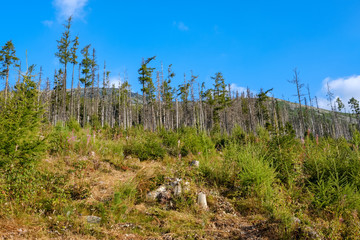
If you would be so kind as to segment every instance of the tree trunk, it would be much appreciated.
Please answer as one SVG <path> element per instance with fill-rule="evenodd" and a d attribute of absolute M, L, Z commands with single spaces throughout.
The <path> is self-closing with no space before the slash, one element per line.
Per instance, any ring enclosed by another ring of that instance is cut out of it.
<path fill-rule="evenodd" d="M 73 103 L 74 105 L 73 96 L 73 88 L 74 78 L 75 64 L 73 64 L 72 78 L 71 85 L 71 95 L 70 99 L 71 97 L 70 102 L 70 117 L 74 116 L 73 115 L 73 110 L 74 108 Z"/>

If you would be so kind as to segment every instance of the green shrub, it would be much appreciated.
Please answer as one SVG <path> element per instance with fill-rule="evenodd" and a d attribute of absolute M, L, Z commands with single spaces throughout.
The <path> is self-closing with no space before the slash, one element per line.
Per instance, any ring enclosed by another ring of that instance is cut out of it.
<path fill-rule="evenodd" d="M 43 112 L 43 106 L 38 104 L 38 95 L 37 86 L 30 75 L 23 75 L 23 80 L 15 85 L 12 95 L 7 101 L 6 105 L 0 103 L 2 106 L 0 113 L 0 168 L 5 168 L 12 164 L 18 164 L 22 165 L 31 164 L 40 158 L 46 150 L 46 144 L 42 135 L 40 126 Z"/>
<path fill-rule="evenodd" d="M 162 144 L 161 140 L 156 134 L 152 133 L 149 132 L 143 136 L 139 136 L 127 142 L 127 143 L 124 147 L 124 154 L 127 155 L 132 155 L 137 157 L 142 161 L 147 160 L 151 160 L 162 159 L 166 156 L 166 151 Z"/>
<path fill-rule="evenodd" d="M 49 135 L 47 140 L 48 144 L 48 151 L 51 155 L 60 154 L 64 154 L 64 152 L 68 151 L 71 143 L 68 141 L 70 137 L 70 133 L 66 127 L 63 127 L 61 122 L 58 122 L 56 126 L 52 129 Z M 76 139 L 75 135 L 74 136 Z"/>
<path fill-rule="evenodd" d="M 272 163 L 277 172 L 277 176 L 282 182 L 286 184 L 290 184 L 291 182 L 296 181 L 299 176 L 300 172 L 299 171 L 301 167 L 302 161 L 301 157 L 303 153 L 303 149 L 299 140 L 295 138 L 295 135 L 291 134 L 285 134 L 283 135 L 275 136 L 268 141 L 266 148 L 263 148 L 264 156 L 267 161 Z"/>
<path fill-rule="evenodd" d="M 174 156 L 178 156 L 179 152 L 178 142 L 180 138 L 178 134 L 176 132 L 169 130 L 161 129 L 159 133 L 160 138 L 161 136 L 162 142 L 167 151 L 169 155 Z M 184 147 L 184 149 L 182 155 L 183 156 L 187 155 L 188 153 Z"/>
<path fill-rule="evenodd" d="M 322 139 L 319 145 L 311 143 L 306 145 L 306 159 L 304 163 L 304 173 L 308 176 L 307 181 L 310 190 L 314 195 L 313 205 L 319 210 L 330 209 L 340 215 L 346 209 L 350 209 L 360 211 L 360 196 L 359 192 L 360 188 L 360 179 L 359 175 L 360 167 L 359 157 L 355 151 L 353 151 L 345 139 L 340 139 L 336 140 L 330 139 Z"/>
<path fill-rule="evenodd" d="M 244 144 L 246 141 L 246 134 L 245 132 L 240 126 L 236 125 L 232 130 L 231 136 L 231 140 L 235 143 L 240 144 Z"/>
<path fill-rule="evenodd" d="M 182 152 L 187 153 L 191 153 L 197 156 L 200 152 L 201 153 L 207 154 L 215 150 L 214 144 L 211 139 L 206 133 L 202 131 L 198 132 L 196 128 L 184 127 L 186 128 L 181 128 L 179 131 L 181 148 L 183 148 Z"/>
<path fill-rule="evenodd" d="M 239 169 L 237 176 L 238 177 L 239 191 L 243 196 L 250 196 L 253 194 L 261 199 L 268 199 L 274 196 L 273 186 L 276 181 L 276 177 L 277 175 L 275 170 L 267 160 L 259 154 L 256 148 L 251 146 L 245 148 L 240 150 L 236 159 Z"/>
<path fill-rule="evenodd" d="M 81 130 L 81 126 L 79 122 L 74 118 L 71 118 L 70 120 L 66 122 L 66 124 L 67 128 L 71 130 L 71 131 L 74 130 L 74 131 L 79 132 Z"/>

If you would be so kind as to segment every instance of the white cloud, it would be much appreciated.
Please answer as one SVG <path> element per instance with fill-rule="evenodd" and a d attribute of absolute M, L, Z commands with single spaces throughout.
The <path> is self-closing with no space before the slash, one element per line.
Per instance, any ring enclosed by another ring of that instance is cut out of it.
<path fill-rule="evenodd" d="M 326 98 L 320 97 L 318 98 L 317 99 L 317 100 L 319 108 L 324 109 L 330 110 L 331 108 L 329 104 L 329 102 Z M 314 104 L 316 104 L 315 102 Z M 333 102 L 332 103 L 333 105 Z"/>
<path fill-rule="evenodd" d="M 108 87 L 112 87 L 114 84 L 115 88 L 118 88 L 121 84 L 122 82 L 120 77 L 119 76 L 117 77 L 110 77 L 109 81 L 109 85 L 111 85 Z"/>
<path fill-rule="evenodd" d="M 55 6 L 57 13 L 57 17 L 59 21 L 63 21 L 63 20 L 68 18 L 68 17 L 72 16 L 75 18 L 83 18 L 85 14 L 84 8 L 89 0 L 53 0 L 53 5 Z"/>
<path fill-rule="evenodd" d="M 236 94 L 238 92 L 240 96 L 244 91 L 245 96 L 247 93 L 247 89 L 246 87 L 238 86 L 237 84 L 233 83 L 231 85 L 230 83 L 230 88 L 231 92 Z M 250 93 L 255 94 L 256 94 L 256 91 L 254 91 L 250 89 Z"/>
<path fill-rule="evenodd" d="M 173 24 L 175 26 L 181 31 L 188 31 L 189 29 L 188 25 L 187 27 L 183 22 L 178 22 L 174 21 Z"/>
<path fill-rule="evenodd" d="M 360 75 L 353 75 L 355 76 L 346 77 L 335 79 L 327 78 L 323 80 L 321 92 L 325 96 L 327 92 L 327 83 L 329 86 L 330 90 L 334 95 L 334 101 L 333 99 L 334 102 L 338 96 L 346 106 L 350 98 L 354 97 L 358 100 L 360 100 Z M 319 107 L 322 107 L 328 109 L 330 108 L 328 100 L 327 101 L 325 97 L 318 99 L 319 105 Z"/>
<path fill-rule="evenodd" d="M 42 23 L 44 26 L 51 27 L 52 26 L 54 22 L 50 20 L 46 20 L 42 21 Z"/>

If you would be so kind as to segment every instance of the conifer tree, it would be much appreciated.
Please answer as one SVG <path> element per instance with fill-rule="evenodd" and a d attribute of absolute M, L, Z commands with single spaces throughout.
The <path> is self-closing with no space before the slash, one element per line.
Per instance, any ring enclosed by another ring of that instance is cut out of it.
<path fill-rule="evenodd" d="M 122 104 L 122 108 L 123 120 L 122 118 L 123 127 L 126 129 L 128 126 L 128 117 L 126 112 L 127 110 L 128 98 L 130 90 L 130 86 L 127 80 L 126 80 L 120 85 L 119 83 L 119 112 L 118 110 L 119 115 L 118 119 L 119 121 L 119 125 L 120 127 L 121 119 L 121 112 L 120 107 Z"/>
<path fill-rule="evenodd" d="M 216 76 L 211 78 L 215 81 L 213 93 L 214 106 L 213 111 L 213 119 L 215 130 L 220 130 L 220 112 L 226 108 L 230 103 L 230 99 L 228 93 L 227 87 L 226 86 L 225 81 L 221 72 L 219 72 L 214 75 Z"/>
<path fill-rule="evenodd" d="M 360 113 L 359 101 L 353 97 L 348 101 L 348 105 L 349 104 L 351 111 L 352 109 L 353 114 L 359 115 Z"/>
<path fill-rule="evenodd" d="M 260 89 L 260 93 L 255 96 L 257 96 L 256 100 L 255 105 L 257 109 L 257 113 L 260 124 L 261 125 L 263 126 L 264 124 L 264 119 L 265 121 L 269 120 L 269 113 L 267 108 L 265 104 L 266 104 L 266 101 L 270 98 L 266 95 L 274 89 L 270 89 L 264 92 L 263 89 Z"/>
<path fill-rule="evenodd" d="M 85 126 L 87 122 L 87 118 L 86 113 L 87 115 L 86 102 L 86 97 L 87 99 L 86 91 L 87 87 L 91 86 L 92 82 L 91 79 L 92 81 L 90 70 L 93 64 L 93 62 L 89 54 L 89 49 L 91 45 L 90 44 L 86 46 L 81 50 L 81 54 L 83 55 L 83 59 L 81 63 L 82 70 L 81 72 L 83 76 L 84 77 L 80 78 L 80 82 L 84 85 L 84 96 L 83 115 L 83 126 Z"/>
<path fill-rule="evenodd" d="M 352 109 L 352 113 L 356 115 L 357 120 L 359 121 L 359 128 L 360 126 L 360 112 L 359 101 L 353 97 L 348 101 L 348 105 L 349 104 L 351 111 Z"/>
<path fill-rule="evenodd" d="M 65 30 L 62 35 L 61 39 L 57 41 L 58 45 L 58 52 L 54 54 L 56 55 L 54 56 L 58 57 L 60 63 L 64 65 L 63 85 L 64 87 L 62 93 L 63 102 L 62 103 L 62 120 L 65 121 L 66 119 L 66 98 L 67 78 L 67 64 L 73 60 L 72 53 L 72 49 L 70 49 L 71 40 L 70 37 L 70 32 L 72 17 L 70 16 L 67 21 L 64 25 Z"/>
<path fill-rule="evenodd" d="M 63 77 L 64 73 L 63 73 L 62 69 L 57 70 L 59 71 L 55 71 L 54 80 L 54 91 L 55 95 L 54 106 L 54 123 L 56 124 L 59 119 L 58 119 L 61 112 L 60 110 L 62 105 L 62 101 L 64 101 L 65 100 L 60 97 L 64 87 L 63 84 Z"/>
<path fill-rule="evenodd" d="M 336 99 L 337 109 L 340 113 L 341 111 L 342 113 L 342 111 L 345 107 L 345 106 L 340 98 L 339 97 Z"/>
<path fill-rule="evenodd" d="M 5 106 L 7 102 L 7 101 L 9 86 L 9 75 L 10 67 L 13 65 L 17 66 L 16 62 L 20 59 L 18 59 L 15 54 L 16 53 L 15 48 L 11 40 L 4 45 L 0 51 L 0 62 L 1 66 L 0 71 L 0 77 L 6 79 L 5 84 L 4 99 L 5 97 Z"/>
<path fill-rule="evenodd" d="M 145 119 L 146 113 L 146 108 L 148 104 L 149 101 L 153 101 L 155 97 L 155 90 L 152 78 L 152 72 L 153 72 L 155 68 L 148 67 L 149 63 L 157 57 L 153 56 L 144 61 L 143 62 L 140 69 L 138 71 L 139 75 L 139 81 L 142 85 L 142 89 L 141 90 L 143 94 L 143 110 L 142 123 L 146 128 L 146 123 Z"/>
<path fill-rule="evenodd" d="M 178 96 L 180 96 L 182 106 L 183 110 L 183 119 L 182 123 L 183 125 L 187 125 L 187 117 L 189 114 L 188 109 L 188 105 L 189 93 L 190 83 L 187 82 L 186 78 L 186 74 L 184 74 L 184 83 L 178 86 Z"/>
<path fill-rule="evenodd" d="M 77 52 L 79 44 L 79 40 L 78 42 L 79 37 L 77 35 L 73 41 L 72 40 L 73 44 L 71 48 L 70 62 L 73 66 L 72 74 L 71 89 L 70 112 L 71 117 L 73 115 L 74 107 L 73 87 L 74 81 L 75 65 L 78 64 L 77 57 L 78 59 Z"/>
<path fill-rule="evenodd" d="M 170 110 L 172 107 L 173 100 L 174 90 L 171 86 L 171 82 L 174 77 L 175 77 L 175 73 L 171 70 L 172 65 L 171 63 L 168 67 L 168 73 L 167 80 L 163 81 L 162 86 L 162 101 L 164 102 L 165 114 L 165 124 L 167 124 L 167 127 L 170 128 Z"/>
<path fill-rule="evenodd" d="M 91 71 L 91 115 L 94 115 L 96 105 L 95 107 L 94 105 L 94 91 L 95 79 L 97 68 L 96 60 L 95 49 L 93 48 L 92 58 Z"/>
<path fill-rule="evenodd" d="M 192 111 L 190 115 L 191 115 L 192 122 L 192 126 L 194 127 L 196 123 L 196 109 L 195 100 L 194 87 L 195 82 L 196 84 L 196 79 L 199 77 L 195 75 L 194 76 L 193 71 L 191 71 L 190 89 Z"/>
<path fill-rule="evenodd" d="M 40 135 L 40 128 L 44 107 L 38 103 L 38 94 L 37 85 L 32 74 L 34 66 L 33 65 L 28 68 L 26 73 L 22 75 L 22 81 L 16 84 L 12 96 L 8 98 L 7 107 L 0 111 L 0 169 L 10 165 L 17 167 L 25 167 L 37 160 L 44 150 L 44 142 Z"/>

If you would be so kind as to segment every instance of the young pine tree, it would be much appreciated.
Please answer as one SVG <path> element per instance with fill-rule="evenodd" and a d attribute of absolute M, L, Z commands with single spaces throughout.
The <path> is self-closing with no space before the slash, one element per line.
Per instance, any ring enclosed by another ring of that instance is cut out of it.
<path fill-rule="evenodd" d="M 77 63 L 78 65 L 77 58 L 78 58 L 77 53 L 78 48 L 79 44 L 79 40 L 78 42 L 79 37 L 77 35 L 74 40 L 71 42 L 73 42 L 73 46 L 71 48 L 70 62 L 73 66 L 72 75 L 71 87 L 70 108 L 70 116 L 74 115 L 73 114 L 74 108 L 73 89 L 74 79 L 75 67 Z"/>
<path fill-rule="evenodd" d="M 89 49 L 91 45 L 86 45 L 81 51 L 82 56 L 83 54 L 83 59 L 81 63 L 82 70 L 81 72 L 83 76 L 84 77 L 80 78 L 80 82 L 84 85 L 84 95 L 83 100 L 84 98 L 83 111 L 83 126 L 85 126 L 87 122 L 87 118 L 86 100 L 87 98 L 86 93 L 87 87 L 91 86 L 92 82 L 92 78 L 90 70 L 93 64 L 93 62 L 91 58 L 90 59 Z"/>
<path fill-rule="evenodd" d="M 66 121 L 66 89 L 67 83 L 66 85 L 67 77 L 67 64 L 73 60 L 72 55 L 72 51 L 70 48 L 71 41 L 70 36 L 70 32 L 72 17 L 70 16 L 67 21 L 65 25 L 64 23 L 65 30 L 62 35 L 61 39 L 57 41 L 58 43 L 58 52 L 54 54 L 56 55 L 54 56 L 58 57 L 60 63 L 64 65 L 63 85 L 64 87 L 62 93 L 63 102 L 62 103 L 62 120 Z"/>
<path fill-rule="evenodd" d="M 182 106 L 183 110 L 183 125 L 187 125 L 187 117 L 189 116 L 188 105 L 189 93 L 190 87 L 190 83 L 187 82 L 186 78 L 186 74 L 184 74 L 184 83 L 178 86 L 178 96 L 180 96 Z"/>
<path fill-rule="evenodd" d="M 4 93 L 5 103 L 6 105 L 8 95 L 9 85 L 8 83 L 10 67 L 13 65 L 17 66 L 16 64 L 19 59 L 16 57 L 15 52 L 16 54 L 15 48 L 11 40 L 4 45 L 0 51 L 0 62 L 1 66 L 0 73 L 0 77 L 3 78 L 5 77 L 6 80 L 5 85 L 5 89 Z"/>
<path fill-rule="evenodd" d="M 174 91 L 172 87 L 171 86 L 171 82 L 175 75 L 171 68 L 173 66 L 170 64 L 168 68 L 168 75 L 167 80 L 163 81 L 162 86 L 162 100 L 165 104 L 164 103 L 165 113 L 165 119 L 164 123 L 169 129 L 170 127 L 170 111 L 172 107 Z"/>
<path fill-rule="evenodd" d="M 37 160 L 45 150 L 45 144 L 41 135 L 40 126 L 44 110 L 43 106 L 39 104 L 37 85 L 31 74 L 33 69 L 32 65 L 25 74 L 22 75 L 22 81 L 16 84 L 12 96 L 7 99 L 7 107 L 2 109 L 0 112 L 0 169 L 14 168 L 28 166 Z"/>
<path fill-rule="evenodd" d="M 213 106 L 214 104 L 213 112 L 213 116 L 214 130 L 219 132 L 220 128 L 220 112 L 224 110 L 227 106 L 229 106 L 231 99 L 230 101 L 228 90 L 226 86 L 225 81 L 221 72 L 219 72 L 214 75 L 216 76 L 211 78 L 215 81 L 213 92 L 213 99 L 214 101 Z"/>
<path fill-rule="evenodd" d="M 142 89 L 141 90 L 143 94 L 143 110 L 142 123 L 145 127 L 146 124 L 145 119 L 146 111 L 146 107 L 148 104 L 148 102 L 153 102 L 153 101 L 155 97 L 155 89 L 152 78 L 152 74 L 155 68 L 152 68 L 147 65 L 153 60 L 155 60 L 156 56 L 153 56 L 142 63 L 141 67 L 138 71 L 139 75 L 139 81 L 142 85 Z"/>

